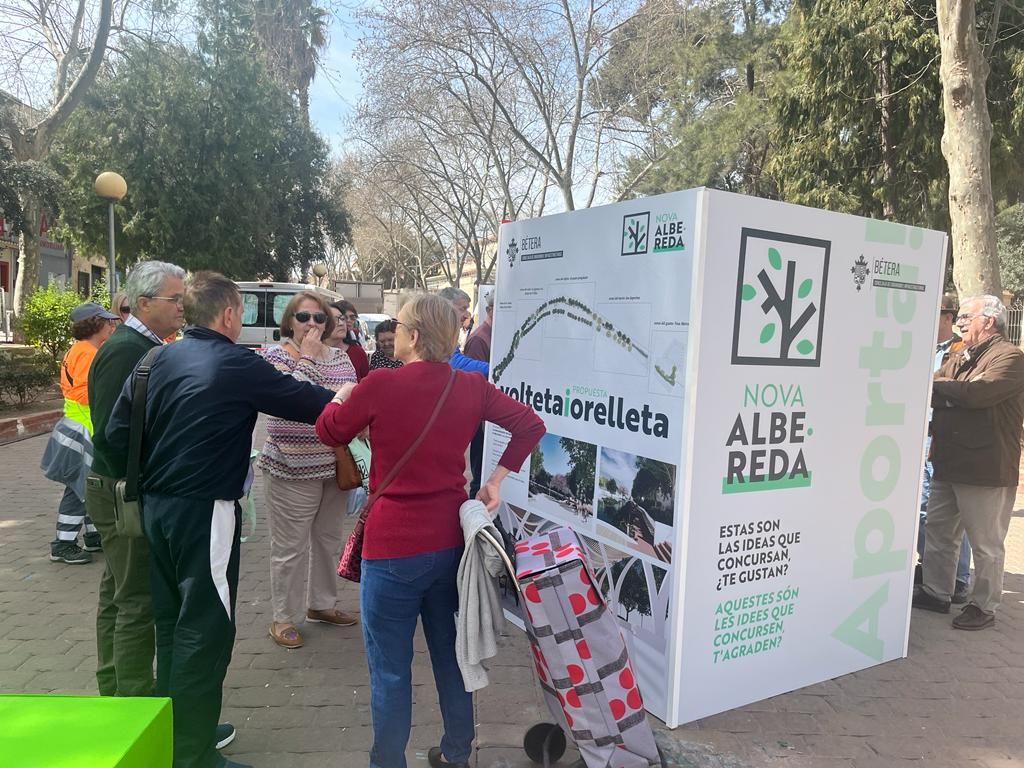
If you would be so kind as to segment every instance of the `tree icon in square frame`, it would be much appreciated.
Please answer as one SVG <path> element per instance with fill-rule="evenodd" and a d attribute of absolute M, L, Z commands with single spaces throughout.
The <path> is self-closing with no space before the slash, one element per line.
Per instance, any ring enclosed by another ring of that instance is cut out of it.
<path fill-rule="evenodd" d="M 737 365 L 758 365 L 820 367 L 828 271 L 831 245 L 829 241 L 743 227 L 741 237 L 732 346 L 732 364 Z"/>

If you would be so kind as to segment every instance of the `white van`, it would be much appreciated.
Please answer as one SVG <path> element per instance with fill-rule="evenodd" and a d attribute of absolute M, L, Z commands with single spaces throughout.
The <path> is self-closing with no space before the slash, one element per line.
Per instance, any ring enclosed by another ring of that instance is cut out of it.
<path fill-rule="evenodd" d="M 386 314 L 374 313 L 366 313 L 359 316 L 365 339 L 363 346 L 368 354 L 373 352 L 376 348 L 376 343 L 375 330 L 377 325 L 384 321 L 391 320 L 390 316 Z"/>
<path fill-rule="evenodd" d="M 306 284 L 279 282 L 236 282 L 242 295 L 243 309 L 243 327 L 238 343 L 251 348 L 259 349 L 268 347 L 280 341 L 280 326 L 281 318 L 288 303 L 296 292 L 307 290 L 322 294 L 330 304 L 345 297 L 340 294 L 328 289 Z"/>

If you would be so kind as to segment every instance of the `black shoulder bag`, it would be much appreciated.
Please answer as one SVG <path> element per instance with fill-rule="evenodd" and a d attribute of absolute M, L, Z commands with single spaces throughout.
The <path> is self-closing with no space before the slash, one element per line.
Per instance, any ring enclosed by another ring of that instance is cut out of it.
<path fill-rule="evenodd" d="M 150 350 L 142 359 L 134 374 L 132 407 L 131 414 L 126 477 L 115 484 L 115 527 L 119 535 L 131 538 L 144 538 L 142 505 L 139 495 L 142 444 L 145 427 L 145 415 L 149 375 L 154 361 L 164 345 L 160 345 Z"/>

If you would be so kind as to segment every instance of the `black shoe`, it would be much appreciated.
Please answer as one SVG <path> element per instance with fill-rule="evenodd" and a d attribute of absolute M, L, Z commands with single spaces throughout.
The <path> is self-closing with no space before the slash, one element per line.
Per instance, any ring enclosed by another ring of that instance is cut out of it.
<path fill-rule="evenodd" d="M 955 589 L 950 601 L 955 604 L 963 604 L 968 601 L 971 591 L 969 582 L 956 581 Z"/>
<path fill-rule="evenodd" d="M 51 552 L 49 558 L 52 562 L 62 562 L 68 564 L 84 564 L 92 562 L 92 556 L 88 553 L 84 551 L 73 542 L 61 542 L 51 545 Z"/>
<path fill-rule="evenodd" d="M 440 747 L 432 747 L 428 752 L 428 762 L 431 768 L 469 768 L 469 764 L 465 762 L 454 763 L 443 759 L 443 755 Z"/>
<path fill-rule="evenodd" d="M 215 748 L 219 750 L 227 746 L 233 742 L 236 736 L 236 729 L 231 723 L 221 723 L 217 725 L 215 732 Z"/>
<path fill-rule="evenodd" d="M 950 601 L 940 599 L 927 592 L 924 588 L 919 586 L 915 588 L 913 595 L 912 604 L 913 608 L 919 608 L 939 613 L 949 613 L 950 609 Z"/>
<path fill-rule="evenodd" d="M 923 584 L 923 567 L 920 563 L 915 566 L 914 578 L 914 582 L 913 582 L 915 586 Z"/>
<path fill-rule="evenodd" d="M 962 610 L 961 614 L 952 620 L 952 626 L 956 629 L 972 631 L 982 630 L 994 626 L 995 620 L 995 615 L 986 613 L 973 604 L 969 604 Z"/>
<path fill-rule="evenodd" d="M 87 552 L 95 552 L 102 551 L 102 546 L 99 532 L 94 534 L 85 534 L 83 537 L 83 549 Z"/>

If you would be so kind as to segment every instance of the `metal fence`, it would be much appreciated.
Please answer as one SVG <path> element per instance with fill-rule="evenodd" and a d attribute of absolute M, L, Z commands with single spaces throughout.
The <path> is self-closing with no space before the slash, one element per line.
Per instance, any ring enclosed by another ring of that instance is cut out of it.
<path fill-rule="evenodd" d="M 1022 335 L 1022 324 L 1024 324 L 1024 297 L 1020 297 L 1013 300 L 1007 307 L 1007 338 L 1015 345 L 1020 346 Z"/>

